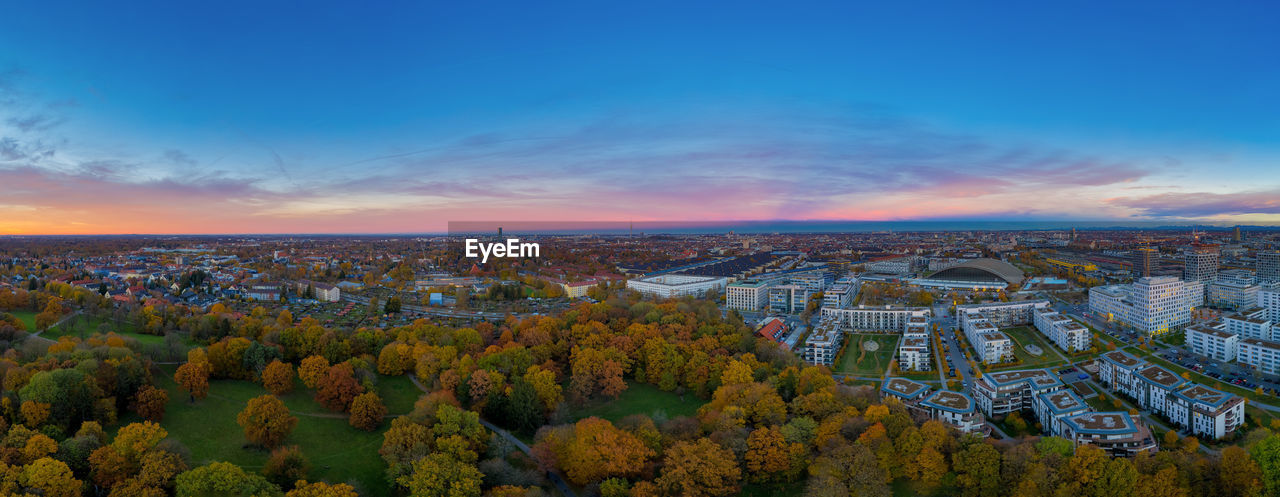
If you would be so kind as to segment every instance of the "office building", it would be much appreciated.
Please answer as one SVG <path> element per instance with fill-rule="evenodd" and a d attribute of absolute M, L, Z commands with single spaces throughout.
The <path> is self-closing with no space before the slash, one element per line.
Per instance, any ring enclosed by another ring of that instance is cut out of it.
<path fill-rule="evenodd" d="M 1256 270 L 1256 278 L 1260 284 L 1275 284 L 1280 283 L 1280 251 L 1276 250 L 1260 250 L 1257 255 Z"/>
<path fill-rule="evenodd" d="M 853 284 L 845 283 L 836 283 L 829 288 L 824 292 L 823 303 L 823 307 L 828 308 L 845 308 L 852 304 L 853 299 L 857 292 L 856 288 Z"/>
<path fill-rule="evenodd" d="M 728 284 L 725 290 L 727 308 L 745 311 L 761 311 L 769 302 L 769 285 L 763 280 L 747 280 Z"/>
<path fill-rule="evenodd" d="M 1089 294 L 1090 310 L 1106 319 L 1116 321 L 1150 335 L 1158 335 L 1190 323 L 1192 309 L 1203 304 L 1204 293 L 1203 284 L 1198 282 L 1184 281 L 1168 276 L 1138 278 L 1133 284 L 1091 287 Z"/>
<path fill-rule="evenodd" d="M 1214 307 L 1232 310 L 1253 307 L 1256 303 L 1260 286 L 1237 279 L 1219 279 L 1208 284 L 1207 297 L 1207 304 Z"/>
<path fill-rule="evenodd" d="M 771 312 L 784 313 L 799 313 L 804 311 L 810 296 L 814 293 L 807 288 L 799 285 L 791 284 L 779 285 L 770 287 L 768 291 L 769 299 L 769 308 Z"/>
<path fill-rule="evenodd" d="M 1189 282 L 1194 281 L 1207 284 L 1217 279 L 1220 255 L 1218 245 L 1195 244 L 1184 252 L 1184 280 Z"/>

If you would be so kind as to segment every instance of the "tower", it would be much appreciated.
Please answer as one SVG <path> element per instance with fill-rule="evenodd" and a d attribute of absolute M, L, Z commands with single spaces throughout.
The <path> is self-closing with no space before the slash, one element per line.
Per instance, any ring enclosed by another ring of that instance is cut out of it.
<path fill-rule="evenodd" d="M 1150 247 L 1141 247 L 1134 250 L 1132 254 L 1132 272 L 1134 278 L 1148 277 L 1152 276 L 1152 271 L 1155 259 L 1157 258 L 1157 250 Z"/>
<path fill-rule="evenodd" d="M 1232 233 L 1232 242 L 1238 243 L 1242 241 L 1242 235 L 1240 226 L 1234 226 Z"/>
<path fill-rule="evenodd" d="M 1280 283 L 1280 250 L 1272 250 L 1260 250 L 1257 257 L 1256 274 L 1259 284 L 1273 284 Z"/>
<path fill-rule="evenodd" d="M 1184 281 L 1196 281 L 1206 284 L 1216 280 L 1219 262 L 1219 250 L 1217 245 L 1195 244 L 1185 253 Z"/>

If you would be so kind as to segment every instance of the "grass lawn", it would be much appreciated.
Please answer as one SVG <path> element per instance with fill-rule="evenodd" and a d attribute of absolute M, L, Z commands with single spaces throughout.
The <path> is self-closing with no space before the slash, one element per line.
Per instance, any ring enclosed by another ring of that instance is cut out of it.
<path fill-rule="evenodd" d="M 1034 368 L 1065 363 L 1055 351 L 1050 343 L 1037 331 L 1025 326 L 1019 326 L 1001 330 L 1015 342 L 1014 355 L 1023 362 L 1019 368 Z M 1026 345 L 1036 345 L 1042 350 L 1039 356 L 1030 354 L 1026 349 Z"/>
<path fill-rule="evenodd" d="M 20 310 L 13 310 L 8 312 L 18 318 L 25 325 L 28 332 L 33 333 L 37 332 L 35 321 L 36 311 Z"/>
<path fill-rule="evenodd" d="M 836 366 L 835 372 L 845 373 L 862 376 L 880 376 L 888 369 L 889 363 L 894 359 L 899 335 L 865 334 L 852 334 L 847 339 L 851 341 L 846 347 L 843 355 Z M 865 350 L 863 345 L 867 342 L 873 342 L 878 345 L 878 349 L 874 351 Z"/>
<path fill-rule="evenodd" d="M 41 336 L 55 341 L 64 336 L 71 336 L 81 338 L 87 338 L 99 332 L 105 322 L 109 330 L 123 337 L 135 338 L 142 345 L 154 345 L 163 343 L 164 337 L 160 335 L 145 334 L 141 332 L 135 324 L 126 320 L 117 325 L 114 321 L 108 318 L 93 318 L 82 315 L 72 319 L 60 326 L 45 331 Z M 188 339 L 184 339 L 184 343 L 191 347 L 196 345 Z"/>
<path fill-rule="evenodd" d="M 251 398 L 267 393 L 259 384 L 236 380 L 215 380 L 211 382 L 209 397 L 193 404 L 188 402 L 188 397 L 172 380 L 173 366 L 165 366 L 155 380 L 170 393 L 170 402 L 162 426 L 191 450 L 195 464 L 204 464 L 215 461 L 229 461 L 252 471 L 260 471 L 269 454 L 266 450 L 247 446 L 235 418 Z M 345 417 L 327 410 L 313 400 L 314 393 L 299 384 L 295 390 L 281 398 L 300 420 L 286 443 L 300 446 L 313 467 L 309 477 L 334 482 L 358 482 L 362 495 L 389 496 L 393 491 L 384 479 L 385 464 L 378 454 L 386 424 L 377 432 L 366 432 L 350 427 Z M 379 389 L 392 415 L 409 412 L 419 392 L 406 377 L 379 377 Z M 321 416 L 307 416 L 302 413 L 317 414 Z"/>
<path fill-rule="evenodd" d="M 652 416 L 661 411 L 668 419 L 683 416 L 695 416 L 697 409 L 706 402 L 689 392 L 681 396 L 671 392 L 666 392 L 653 385 L 644 383 L 630 382 L 626 390 L 616 399 L 594 399 L 582 406 L 573 408 L 572 417 L 576 420 L 594 416 L 614 422 L 633 414 L 642 414 Z"/>

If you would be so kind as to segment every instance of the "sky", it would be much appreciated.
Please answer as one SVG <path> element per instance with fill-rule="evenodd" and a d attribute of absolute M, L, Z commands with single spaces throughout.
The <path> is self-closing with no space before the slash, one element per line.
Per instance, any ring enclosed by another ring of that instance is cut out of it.
<path fill-rule="evenodd" d="M 1274 2 L 659 2 L 128 2 L 9 2 L 0 18 L 0 234 L 201 233 L 409 233 L 443 231 L 450 221 L 734 221 L 757 220 L 926 221 L 1067 221 L 1280 224 L 1280 30 L 1273 28 L 1280 9 Z"/>

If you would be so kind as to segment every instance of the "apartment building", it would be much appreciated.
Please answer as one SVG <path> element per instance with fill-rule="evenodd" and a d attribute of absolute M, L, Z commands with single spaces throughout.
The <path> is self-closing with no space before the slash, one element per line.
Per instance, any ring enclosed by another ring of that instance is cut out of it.
<path fill-rule="evenodd" d="M 843 343 L 845 338 L 844 334 L 833 319 L 823 318 L 811 333 L 805 339 L 802 357 L 805 361 L 811 364 L 831 366 Z"/>
<path fill-rule="evenodd" d="M 973 398 L 963 393 L 944 390 L 938 390 L 918 404 L 929 412 L 931 418 L 952 426 L 964 433 L 982 432 L 985 420 L 983 414 L 978 412 Z"/>
<path fill-rule="evenodd" d="M 1077 445 L 1090 444 L 1098 447 L 1111 457 L 1133 457 L 1143 452 L 1158 450 L 1158 445 L 1148 428 L 1126 412 L 1087 412 L 1067 417 L 1062 420 L 1060 436 L 1072 441 Z"/>
<path fill-rule="evenodd" d="M 1236 359 L 1239 363 L 1247 365 L 1262 373 L 1273 375 L 1280 375 L 1280 343 L 1256 338 L 1244 338 L 1239 341 Z"/>
<path fill-rule="evenodd" d="M 1237 335 L 1243 338 L 1253 338 L 1272 341 L 1280 341 L 1280 336 L 1277 336 L 1277 331 L 1273 325 L 1273 321 L 1267 318 L 1267 310 L 1260 307 L 1253 307 L 1236 313 L 1225 316 L 1222 321 L 1226 331 Z"/>
<path fill-rule="evenodd" d="M 1034 404 L 1034 411 L 1037 419 L 1042 426 L 1045 433 L 1051 436 L 1060 436 L 1062 432 L 1062 423 L 1065 418 L 1089 411 L 1089 405 L 1069 388 L 1038 394 Z"/>
<path fill-rule="evenodd" d="M 1060 313 L 1046 309 L 1036 309 L 1033 314 L 1033 320 L 1036 328 L 1060 348 L 1071 353 L 1087 350 L 1092 347 L 1092 334 L 1088 328 Z"/>
<path fill-rule="evenodd" d="M 961 305 L 956 307 L 956 315 L 962 326 L 966 319 L 980 314 L 994 325 L 1001 328 L 1033 323 L 1033 313 L 1037 310 L 1048 310 L 1050 306 L 1048 300 L 1028 300 L 1015 302 L 1002 302 Z"/>
<path fill-rule="evenodd" d="M 931 341 L 928 334 L 921 329 L 914 328 L 903 334 L 898 344 L 897 356 L 899 369 L 906 371 L 928 371 L 933 369 L 933 364 L 931 350 Z"/>
<path fill-rule="evenodd" d="M 1243 423 L 1244 403 L 1243 398 L 1188 381 L 1166 369 L 1153 364 L 1148 364 L 1121 351 L 1113 351 L 1103 355 L 1100 364 L 1099 376 L 1105 386 L 1134 400 L 1140 407 L 1164 416 L 1175 424 L 1189 430 L 1197 436 L 1220 438 L 1238 428 Z"/>
<path fill-rule="evenodd" d="M 899 377 L 888 377 L 883 383 L 881 389 L 881 399 L 896 398 L 909 406 L 914 406 L 929 395 L 930 389 L 926 384 Z"/>
<path fill-rule="evenodd" d="M 1228 362 L 1236 359 L 1241 339 L 1239 334 L 1233 333 L 1203 324 L 1196 324 L 1186 328 L 1185 333 L 1186 338 L 1185 342 L 1187 347 L 1192 353 L 1220 361 Z"/>
<path fill-rule="evenodd" d="M 689 296 L 701 297 L 707 294 L 707 292 L 724 290 L 728 282 L 727 278 L 671 274 L 664 274 L 627 280 L 627 288 L 643 294 L 660 298 L 671 298 Z"/>
<path fill-rule="evenodd" d="M 1033 410 L 1035 400 L 1039 395 L 1063 389 L 1066 385 L 1051 371 L 1043 369 L 987 372 L 973 384 L 973 396 L 980 410 L 987 416 L 998 416 L 1021 410 Z"/>
<path fill-rule="evenodd" d="M 1013 358 L 1012 340 L 988 320 L 978 317 L 966 320 L 962 328 L 969 343 L 974 349 L 980 361 L 987 364 L 996 364 L 1008 361 Z"/>
<path fill-rule="evenodd" d="M 833 317 L 843 329 L 855 331 L 877 331 L 904 332 L 910 322 L 911 318 L 923 318 L 927 320 L 931 313 L 930 309 L 925 307 L 914 307 L 872 306 L 860 305 L 853 308 L 823 308 L 821 312 L 824 318 L 829 316 Z"/>
<path fill-rule="evenodd" d="M 1274 323 L 1280 323 L 1280 284 L 1272 284 L 1261 288 L 1258 294 L 1257 306 L 1266 309 L 1266 318 Z"/>

